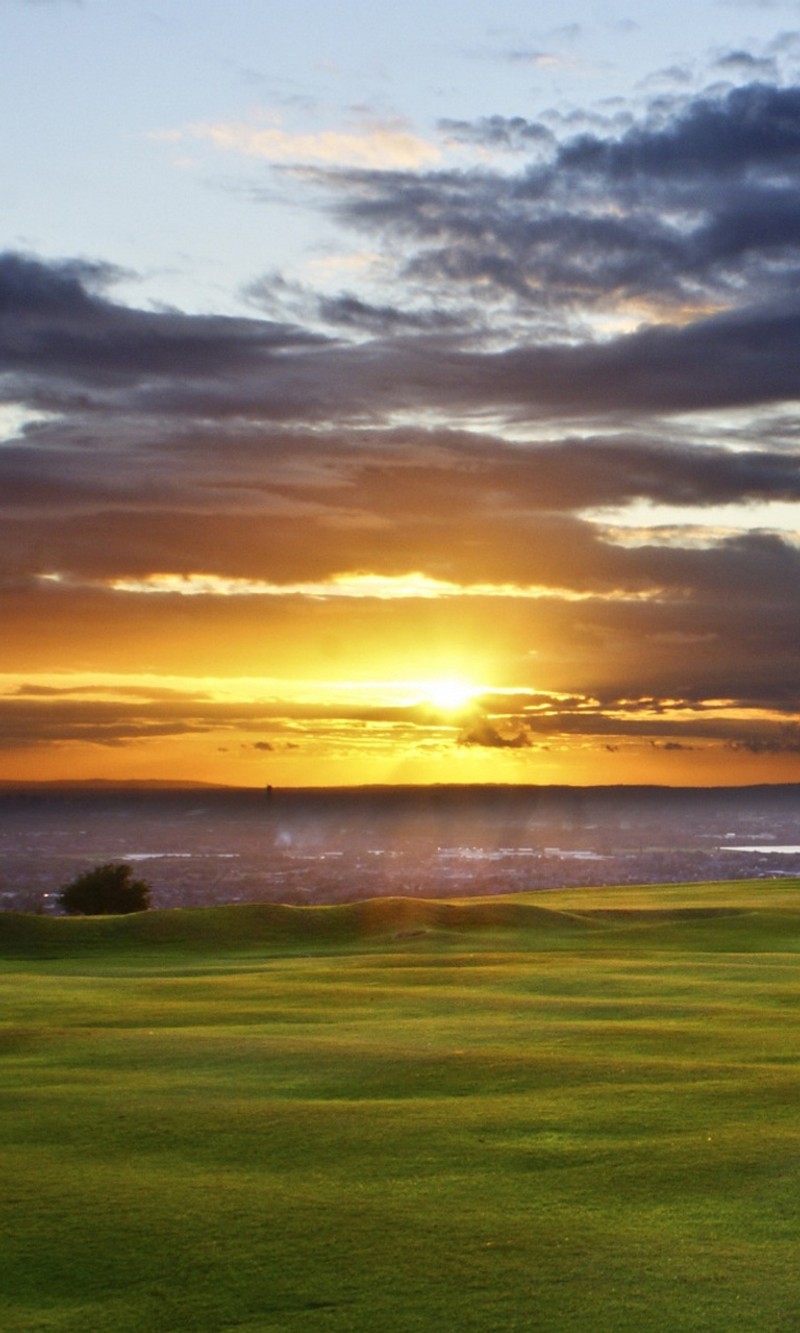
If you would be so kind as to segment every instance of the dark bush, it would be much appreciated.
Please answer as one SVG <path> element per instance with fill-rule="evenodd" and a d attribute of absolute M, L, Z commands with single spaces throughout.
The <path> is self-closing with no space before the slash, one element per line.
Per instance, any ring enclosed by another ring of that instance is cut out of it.
<path fill-rule="evenodd" d="M 151 890 L 147 881 L 133 878 L 132 867 L 122 863 L 106 863 L 83 873 L 63 887 L 58 897 L 59 904 L 67 914 L 97 915 L 125 914 L 147 910 L 150 906 Z"/>

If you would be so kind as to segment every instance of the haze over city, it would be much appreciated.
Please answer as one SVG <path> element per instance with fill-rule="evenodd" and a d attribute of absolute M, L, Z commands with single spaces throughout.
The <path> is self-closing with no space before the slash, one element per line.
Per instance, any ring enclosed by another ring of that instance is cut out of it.
<path fill-rule="evenodd" d="M 192 780 L 246 786 L 454 783 L 735 785 L 800 782 L 798 497 L 800 493 L 800 6 L 794 3 L 604 4 L 565 0 L 554 27 L 549 9 L 498 0 L 465 6 L 269 0 L 3 0 L 0 60 L 5 111 L 3 251 L 0 255 L 0 619 L 0 780 Z"/>

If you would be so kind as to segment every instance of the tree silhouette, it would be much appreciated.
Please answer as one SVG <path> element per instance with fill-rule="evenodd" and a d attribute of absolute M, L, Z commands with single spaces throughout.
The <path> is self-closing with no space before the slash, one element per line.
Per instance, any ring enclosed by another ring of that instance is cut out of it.
<path fill-rule="evenodd" d="M 131 867 L 123 863 L 106 863 L 83 873 L 62 888 L 57 900 L 66 913 L 88 915 L 125 914 L 146 910 L 150 907 L 151 889 L 146 880 L 134 879 Z"/>

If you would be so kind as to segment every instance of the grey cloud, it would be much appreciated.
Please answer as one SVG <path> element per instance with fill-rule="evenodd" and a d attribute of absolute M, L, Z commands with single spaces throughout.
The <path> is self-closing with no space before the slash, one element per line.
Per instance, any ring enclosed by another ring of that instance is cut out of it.
<path fill-rule="evenodd" d="M 466 352 L 459 358 L 465 397 L 490 399 L 533 415 L 555 409 L 561 412 L 627 411 L 672 413 L 715 408 L 773 403 L 794 399 L 800 392 L 800 309 L 782 308 L 722 314 L 681 328 L 651 327 L 606 343 L 518 348 L 483 358 Z"/>
<path fill-rule="evenodd" d="M 458 739 L 458 744 L 464 746 L 478 746 L 490 748 L 508 748 L 512 749 L 529 748 L 532 742 L 526 731 L 522 730 L 510 733 L 501 732 L 497 726 L 487 720 L 483 720 L 462 733 Z"/>
<path fill-rule="evenodd" d="M 289 282 L 277 274 L 267 274 L 247 286 L 243 294 L 248 301 L 275 320 L 285 312 L 293 319 L 316 325 L 322 324 L 382 337 L 415 333 L 452 331 L 464 327 L 465 317 L 434 306 L 411 308 L 393 304 L 378 305 L 352 293 L 342 292 L 333 296 L 322 296 L 297 282 Z"/>
<path fill-rule="evenodd" d="M 695 78 L 691 66 L 687 65 L 674 64 L 663 68 L 646 77 L 643 82 L 645 87 L 665 83 L 688 87 L 694 84 Z M 651 110 L 657 110 L 660 104 L 657 100 L 655 103 L 651 103 Z M 666 105 L 669 109 L 674 105 L 672 101 L 666 101 Z"/>
<path fill-rule="evenodd" d="M 10 749 L 37 744 L 82 742 L 104 746 L 118 746 L 149 739 L 187 735 L 205 735 L 219 729 L 281 732 L 288 722 L 340 722 L 424 725 L 430 718 L 410 708 L 368 708 L 259 703 L 250 705 L 197 700 L 192 694 L 167 700 L 159 690 L 150 698 L 128 701 L 54 696 L 33 698 L 0 697 L 0 748 Z M 276 746 L 261 739 L 251 742 L 251 749 L 270 752 Z"/>
<path fill-rule="evenodd" d="M 663 719 L 644 719 L 634 716 L 620 716 L 617 710 L 609 714 L 600 707 L 573 712 L 566 710 L 557 714 L 532 717 L 526 715 L 482 718 L 458 736 L 457 745 L 507 749 L 526 749 L 578 736 L 600 742 L 603 748 L 614 750 L 615 746 L 603 738 L 638 739 L 654 749 L 666 752 L 684 752 L 696 750 L 698 742 L 709 743 L 734 752 L 741 751 L 756 755 L 769 755 L 800 752 L 800 729 L 796 725 L 764 720 L 745 722 L 722 717 L 702 716 L 687 720 L 670 717 L 666 704 Z"/>
<path fill-rule="evenodd" d="M 482 351 L 459 335 L 447 335 L 448 310 L 416 316 L 363 302 L 339 304 L 338 315 L 381 327 L 382 337 L 357 345 L 336 344 L 271 321 L 206 318 L 127 309 L 93 295 L 72 275 L 56 272 L 50 284 L 46 266 L 8 255 L 0 265 L 0 281 L 11 273 L 15 295 L 0 318 L 0 362 L 8 371 L 4 394 L 62 414 L 101 413 L 128 432 L 132 421 L 211 418 L 283 422 L 333 419 L 365 423 L 391 410 L 502 411 L 518 417 L 616 411 L 681 412 L 691 409 L 779 402 L 797 397 L 800 309 L 782 301 L 721 314 L 676 328 L 651 327 L 604 342 L 555 342 Z M 514 265 L 501 257 L 491 259 L 497 282 L 516 282 Z M 771 223 L 774 237 L 791 235 L 792 217 L 777 210 Z M 20 308 L 20 273 L 31 278 L 31 309 Z M 415 318 L 438 329 L 434 338 L 411 330 Z M 408 332 L 402 339 L 389 337 L 391 324 Z M 445 266 L 463 263 L 456 250 Z"/>
<path fill-rule="evenodd" d="M 751 754 L 764 754 L 768 755 L 783 754 L 795 754 L 800 753 L 800 727 L 795 724 L 789 724 L 780 728 L 777 734 L 754 736 L 742 740 L 730 741 L 728 748 L 734 751 L 745 751 Z"/>
<path fill-rule="evenodd" d="M 17 700 L 0 700 L 0 750 L 58 743 L 87 743 L 107 747 L 117 747 L 145 740 L 191 734 L 204 734 L 211 729 L 211 724 L 178 715 L 177 708 L 172 716 L 163 719 L 152 706 L 143 705 L 135 714 L 119 703 L 105 705 L 88 703 L 79 707 L 58 701 L 31 706 Z"/>
<path fill-rule="evenodd" d="M 107 427 L 90 416 L 81 423 L 39 423 L 0 450 L 0 509 L 9 513 L 83 513 L 88 509 L 206 512 L 265 515 L 277 522 L 294 515 L 314 522 L 341 521 L 356 523 L 359 510 L 394 525 L 414 516 L 435 515 L 440 505 L 431 485 L 439 485 L 478 514 L 518 512 L 522 501 L 531 513 L 567 512 L 643 499 L 656 503 L 697 507 L 739 501 L 800 499 L 800 455 L 793 448 L 727 449 L 675 437 L 611 431 L 577 438 L 566 435 L 549 443 L 520 446 L 489 435 L 443 430 L 304 431 L 239 422 L 178 428 L 157 418 L 134 429 L 120 422 L 116 448 L 109 450 L 104 440 Z"/>
<path fill-rule="evenodd" d="M 144 311 L 116 304 L 94 289 L 114 275 L 108 266 L 77 263 L 47 264 L 27 256 L 7 252 L 0 256 L 0 370 L 15 377 L 6 389 L 7 396 L 28 391 L 38 376 L 43 383 L 53 381 L 57 396 L 59 384 L 65 382 L 79 391 L 85 388 L 137 384 L 166 379 L 195 380 L 264 370 L 271 356 L 292 347 L 313 345 L 321 341 L 320 336 L 268 322 L 218 316 L 187 316 L 175 311 Z"/>
<path fill-rule="evenodd" d="M 758 56 L 744 50 L 734 50 L 726 53 L 718 58 L 715 62 L 716 67 L 724 71 L 729 71 L 735 75 L 771 79 L 777 75 L 777 66 L 775 61 L 772 57 Z"/>
<path fill-rule="evenodd" d="M 617 141 L 603 141 L 587 134 L 561 147 L 556 166 L 614 180 L 674 178 L 681 189 L 683 182 L 706 176 L 718 178 L 728 172 L 749 169 L 762 176 L 773 175 L 778 168 L 796 173 L 800 148 L 800 88 L 784 88 L 755 83 L 731 90 L 721 97 L 701 96 L 689 102 L 673 122 L 653 128 L 635 126 Z"/>
<path fill-rule="evenodd" d="M 362 329 L 378 335 L 409 332 L 442 331 L 460 327 L 463 322 L 446 311 L 433 309 L 417 311 L 407 310 L 392 306 L 377 306 L 352 295 L 343 294 L 333 298 L 319 298 L 319 313 L 324 322 L 355 329 Z"/>
<path fill-rule="evenodd" d="M 456 120 L 443 118 L 438 123 L 438 128 L 448 137 L 458 142 L 472 143 L 515 151 L 525 151 L 537 146 L 545 145 L 551 147 L 555 142 L 553 132 L 541 123 L 527 120 L 522 116 L 510 117 L 495 115 L 474 121 Z"/>
<path fill-rule="evenodd" d="M 785 54 L 795 54 L 800 47 L 800 32 L 796 29 L 787 29 L 776 34 L 769 43 L 767 49 L 780 55 Z M 795 3 L 795 13 L 799 9 Z"/>
<path fill-rule="evenodd" d="M 319 172 L 316 178 L 334 190 L 334 207 L 344 219 L 364 229 L 381 231 L 401 241 L 400 270 L 403 277 L 449 289 L 515 299 L 533 311 L 561 309 L 566 319 L 581 305 L 648 297 L 677 303 L 720 300 L 741 306 L 774 290 L 784 290 L 800 264 L 797 220 L 800 213 L 800 88 L 753 83 L 723 92 L 651 105 L 651 114 L 616 135 L 611 128 L 565 138 L 552 149 L 549 157 L 512 176 L 487 169 L 477 172 Z M 542 122 L 488 117 L 476 123 L 453 122 L 457 135 L 487 143 L 546 143 L 549 130 Z"/>
<path fill-rule="evenodd" d="M 407 573 L 412 565 L 454 582 L 552 586 L 588 596 L 659 591 L 660 601 L 681 606 L 680 621 L 654 627 L 662 635 L 708 634 L 710 626 L 689 623 L 690 608 L 727 598 L 760 614 L 775 600 L 790 624 L 797 610 L 798 552 L 779 537 L 755 533 L 697 549 L 642 544 L 632 550 L 609 543 L 603 532 L 579 516 L 583 509 L 643 500 L 695 507 L 700 524 L 706 504 L 800 499 L 800 458 L 794 451 L 727 450 L 665 438 L 618 434 L 522 445 L 464 432 L 407 430 L 307 433 L 239 423 L 229 429 L 206 427 L 175 433 L 154 421 L 151 434 L 125 439 L 120 454 L 103 450 L 102 434 L 91 443 L 55 422 L 33 429 L 30 444 L 0 449 L 0 492 L 7 504 L 0 536 L 0 568 L 11 581 L 48 571 L 92 579 L 199 571 L 292 584 L 360 568 L 387 575 Z"/>
<path fill-rule="evenodd" d="M 254 367 L 251 376 L 220 378 L 186 383 L 179 377 L 156 386 L 143 385 L 128 404 L 149 413 L 219 417 L 258 417 L 276 420 L 320 420 L 333 411 L 354 422 L 391 410 L 485 411 L 492 407 L 520 418 L 615 412 L 678 413 L 690 410 L 779 403 L 799 396 L 800 307 L 727 313 L 680 328 L 651 327 L 605 343 L 516 346 L 501 352 L 483 352 L 419 340 L 284 355 L 274 367 Z"/>

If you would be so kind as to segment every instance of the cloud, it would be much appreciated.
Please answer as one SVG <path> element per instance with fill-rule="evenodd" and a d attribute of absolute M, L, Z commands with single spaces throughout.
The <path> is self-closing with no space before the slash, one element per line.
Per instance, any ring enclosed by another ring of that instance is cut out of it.
<path fill-rule="evenodd" d="M 67 673 L 45 685 L 29 679 L 21 687 L 7 681 L 0 699 L 1 748 L 12 751 L 49 746 L 140 747 L 171 739 L 208 740 L 218 746 L 236 738 L 243 749 L 264 753 L 327 740 L 357 748 L 367 740 L 375 746 L 415 745 L 517 751 L 588 746 L 603 749 L 635 744 L 665 752 L 693 751 L 703 746 L 760 756 L 797 753 L 798 718 L 795 698 L 782 713 L 755 700 L 714 698 L 696 700 L 653 696 L 625 698 L 603 691 L 596 697 L 520 689 L 506 694 L 476 694 L 467 706 L 468 716 L 444 714 L 424 699 L 402 702 L 399 687 L 394 702 L 379 699 L 379 686 L 332 689 L 325 681 L 293 682 L 242 682 L 238 695 L 231 680 L 207 680 L 205 692 L 188 680 L 186 689 L 160 686 L 155 676 L 146 687 L 130 673 L 89 682 Z"/>
<path fill-rule="evenodd" d="M 180 392 L 187 383 L 203 384 L 247 371 L 264 370 L 270 358 L 293 347 L 319 344 L 320 336 L 269 322 L 219 316 L 189 316 L 173 311 L 142 311 L 115 303 L 97 290 L 117 271 L 106 266 L 69 262 L 48 264 L 29 256 L 7 253 L 0 255 L 0 362 L 5 373 L 4 399 L 57 410 L 78 406 L 84 393 L 86 407 L 105 401 L 111 407 L 120 391 L 137 385 L 155 398 L 165 384 Z"/>
<path fill-rule="evenodd" d="M 445 310 L 438 310 L 434 308 L 411 310 L 388 305 L 375 305 L 351 294 L 341 294 L 334 297 L 320 297 L 318 305 L 319 317 L 326 323 L 369 332 L 381 336 L 407 332 L 429 332 L 446 331 L 459 327 L 460 322 L 457 317 Z"/>
<path fill-rule="evenodd" d="M 541 123 L 529 121 L 522 117 L 510 117 L 495 115 L 474 121 L 458 120 L 443 118 L 438 123 L 439 130 L 450 140 L 456 143 L 477 144 L 488 148 L 519 152 L 528 151 L 541 146 L 552 148 L 555 142 L 553 132 Z"/>
<path fill-rule="evenodd" d="M 399 272 L 408 279 L 498 300 L 512 300 L 530 310 L 569 320 L 582 308 L 621 309 L 628 303 L 649 303 L 652 313 L 740 306 L 786 287 L 798 268 L 798 147 L 800 143 L 800 89 L 753 83 L 723 92 L 678 100 L 668 115 L 659 107 L 621 132 L 590 132 L 554 140 L 551 128 L 542 122 L 499 118 L 446 123 L 461 140 L 515 147 L 535 143 L 549 150 L 516 174 L 485 169 L 474 173 L 379 171 L 343 172 L 327 178 L 338 216 L 363 229 L 392 238 L 398 246 Z"/>
<path fill-rule="evenodd" d="M 470 415 L 491 409 L 517 419 L 613 412 L 666 412 L 777 403 L 796 396 L 800 310 L 784 298 L 694 320 L 681 327 L 647 327 L 612 339 L 516 344 L 501 350 L 476 348 L 461 332 L 447 334 L 447 318 L 438 321 L 441 332 L 346 346 L 299 327 L 268 320 L 194 316 L 127 308 L 91 292 L 73 270 L 8 254 L 0 259 L 0 352 L 7 371 L 6 398 L 46 412 L 116 410 L 129 421 L 145 417 L 269 419 L 283 422 L 339 419 L 365 423 L 377 413 L 432 410 Z M 385 309 L 371 311 L 376 323 L 392 323 Z M 371 312 L 350 306 L 350 311 L 369 320 Z"/>
<path fill-rule="evenodd" d="M 563 145 L 558 154 L 556 166 L 584 174 L 589 182 L 600 179 L 611 184 L 629 180 L 635 188 L 667 180 L 679 198 L 694 191 L 706 179 L 722 181 L 730 173 L 753 172 L 756 177 L 771 179 L 781 167 L 793 175 L 800 143 L 800 88 L 751 83 L 717 95 L 707 94 L 691 99 L 667 124 L 636 125 L 619 139 L 611 142 L 587 134 Z"/>
<path fill-rule="evenodd" d="M 501 59 L 511 64 L 529 65 L 537 68 L 560 67 L 568 67 L 575 64 L 574 60 L 555 52 L 528 48 L 514 48 L 500 53 Z M 570 38 L 576 36 L 579 30 L 577 25 L 572 25 L 571 29 L 560 29 L 561 34 Z"/>
<path fill-rule="evenodd" d="M 355 130 L 321 131 L 312 133 L 292 132 L 273 126 L 241 121 L 191 124 L 179 130 L 155 131 L 150 136 L 170 143 L 190 139 L 209 142 L 219 149 L 279 163 L 323 163 L 349 167 L 380 168 L 391 166 L 402 168 L 416 168 L 434 163 L 441 155 L 437 146 L 413 133 L 405 121 L 398 119 L 368 123 Z"/>
<path fill-rule="evenodd" d="M 766 56 L 757 56 L 750 52 L 743 50 L 736 50 L 725 53 L 714 62 L 717 68 L 734 76 L 771 80 L 775 78 L 778 72 L 777 63 L 774 58 Z"/>
<path fill-rule="evenodd" d="M 531 743 L 530 737 L 523 731 L 516 732 L 511 734 L 503 733 L 493 724 L 484 720 L 461 734 L 458 739 L 458 743 L 463 746 L 478 746 L 491 748 L 510 749 L 530 748 Z"/>
<path fill-rule="evenodd" d="M 760 501 L 796 501 L 800 490 L 800 458 L 792 445 L 792 419 L 770 421 L 738 448 L 682 436 L 668 427 L 646 433 L 617 427 L 580 436 L 557 433 L 551 441 L 519 444 L 485 432 L 422 428 L 307 431 L 278 423 L 175 421 L 146 416 L 139 420 L 115 409 L 73 413 L 69 417 L 31 425 L 0 449 L 0 508 L 9 520 L 15 515 L 87 514 L 88 510 L 205 513 L 263 516 L 278 524 L 293 517 L 337 527 L 339 544 L 345 527 L 356 530 L 360 520 L 373 531 L 442 514 L 436 494 L 442 486 L 480 522 L 481 514 L 519 522 L 526 514 L 567 514 L 643 500 L 655 505 L 696 506 L 701 520 L 703 506 Z M 119 448 L 107 447 L 110 420 Z"/>
<path fill-rule="evenodd" d="M 747 739 L 731 741 L 728 748 L 736 752 L 744 751 L 756 755 L 796 754 L 800 752 L 800 725 L 793 723 L 781 727 L 777 735 L 767 736 L 754 736 Z"/>
<path fill-rule="evenodd" d="M 226 577 L 211 573 L 165 574 L 156 573 L 137 579 L 128 577 L 95 582 L 97 587 L 106 588 L 115 593 L 180 597 L 308 598 L 318 600 L 394 601 L 399 600 L 425 601 L 451 598 L 533 600 L 554 596 L 567 601 L 610 598 L 617 601 L 645 599 L 658 596 L 658 590 L 640 590 L 630 594 L 618 588 L 605 594 L 601 591 L 579 592 L 550 585 L 527 586 L 516 584 L 461 584 L 416 573 L 397 575 L 380 575 L 365 573 L 337 573 L 327 580 L 314 583 L 273 583 L 262 580 Z M 85 580 L 57 573 L 36 574 L 36 579 L 55 584 L 85 583 Z"/>
<path fill-rule="evenodd" d="M 488 150 L 481 169 L 336 163 L 303 172 L 339 220 L 367 234 L 371 263 L 355 291 L 324 292 L 271 277 L 252 279 L 250 317 L 228 318 L 128 306 L 114 294 L 119 271 L 107 263 L 0 254 L 0 389 L 13 410 L 0 453 L 0 609 L 11 670 L 54 659 L 69 669 L 100 659 L 117 671 L 134 659 L 156 672 L 199 674 L 226 656 L 239 672 L 362 678 L 365 661 L 389 679 L 426 675 L 424 660 L 486 663 L 487 694 L 460 731 L 417 707 L 271 705 L 261 711 L 187 698 L 50 696 L 44 684 L 3 703 L 11 739 L 131 745 L 146 736 L 245 733 L 251 745 L 272 745 L 282 726 L 342 728 L 354 745 L 359 726 L 455 747 L 521 751 L 557 738 L 572 743 L 738 747 L 741 755 L 793 755 L 798 655 L 800 553 L 792 532 L 769 532 L 770 505 L 800 503 L 800 89 L 753 83 L 659 102 L 577 133 L 564 122 L 495 116 L 443 123 L 439 130 Z M 621 545 L 609 513 L 617 509 L 636 528 L 634 545 Z M 714 698 L 760 714 L 734 717 L 705 705 Z M 514 697 L 535 673 L 539 697 Z M 736 508 L 727 530 L 714 513 L 717 506 Z M 492 148 L 515 153 L 495 170 Z"/>

